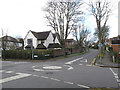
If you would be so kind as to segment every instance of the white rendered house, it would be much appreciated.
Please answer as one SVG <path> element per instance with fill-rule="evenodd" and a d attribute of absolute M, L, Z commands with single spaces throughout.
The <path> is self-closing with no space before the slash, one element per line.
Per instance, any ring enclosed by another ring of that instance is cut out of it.
<path fill-rule="evenodd" d="M 27 34 L 24 39 L 24 48 L 27 48 L 25 49 L 30 48 L 31 48 L 32 45 L 34 47 L 32 48 L 39 49 L 43 49 L 52 48 L 50 47 L 51 45 L 54 46 L 55 44 L 60 45 L 60 43 L 57 37 L 56 36 L 54 37 L 52 32 L 51 31 L 37 32 L 36 32 L 29 30 Z"/>

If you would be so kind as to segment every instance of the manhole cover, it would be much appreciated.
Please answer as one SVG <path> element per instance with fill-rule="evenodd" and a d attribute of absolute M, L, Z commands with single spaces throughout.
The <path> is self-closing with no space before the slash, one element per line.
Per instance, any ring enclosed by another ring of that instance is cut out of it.
<path fill-rule="evenodd" d="M 44 67 L 43 68 L 43 69 L 48 70 L 59 70 L 63 68 L 59 66 L 46 66 Z"/>

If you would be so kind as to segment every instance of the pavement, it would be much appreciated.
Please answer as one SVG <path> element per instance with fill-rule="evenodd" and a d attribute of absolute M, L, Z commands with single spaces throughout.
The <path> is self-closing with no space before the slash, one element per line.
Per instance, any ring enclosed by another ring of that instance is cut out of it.
<path fill-rule="evenodd" d="M 120 68 L 120 63 L 116 63 L 112 61 L 112 59 L 110 55 L 107 51 L 105 51 L 105 55 L 103 59 L 102 60 L 102 64 L 100 64 L 100 60 L 99 60 L 96 58 L 95 57 L 91 64 L 93 64 L 100 67 L 105 67 L 116 68 Z M 97 57 L 97 56 L 96 55 L 96 57 Z"/>

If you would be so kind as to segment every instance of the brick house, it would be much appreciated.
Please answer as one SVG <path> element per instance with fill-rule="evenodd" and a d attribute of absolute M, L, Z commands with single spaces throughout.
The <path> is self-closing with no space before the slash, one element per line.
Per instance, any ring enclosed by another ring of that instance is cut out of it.
<path fill-rule="evenodd" d="M 112 47 L 114 51 L 116 51 L 119 57 L 120 57 L 120 35 L 119 35 L 116 37 L 110 38 L 110 47 Z"/>

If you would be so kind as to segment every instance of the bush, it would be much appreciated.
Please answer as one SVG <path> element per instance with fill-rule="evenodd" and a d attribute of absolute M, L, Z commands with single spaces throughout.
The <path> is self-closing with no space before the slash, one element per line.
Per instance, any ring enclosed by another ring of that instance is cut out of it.
<path fill-rule="evenodd" d="M 32 55 L 28 53 L 31 51 L 23 50 L 5 50 L 7 51 L 2 51 L 3 60 L 4 59 L 30 59 L 30 55 Z"/>
<path fill-rule="evenodd" d="M 115 61 L 115 62 L 120 63 L 120 57 L 117 57 Z"/>
<path fill-rule="evenodd" d="M 5 50 L 7 51 L 2 51 L 2 55 L 3 59 L 32 59 L 32 51 L 30 50 Z M 37 60 L 38 59 L 46 59 L 51 58 L 55 55 L 53 55 L 53 50 L 33 50 L 33 54 L 38 56 Z"/>
<path fill-rule="evenodd" d="M 111 57 L 114 56 L 116 60 L 117 56 L 117 52 L 113 50 L 113 52 L 111 49 L 110 53 Z"/>

